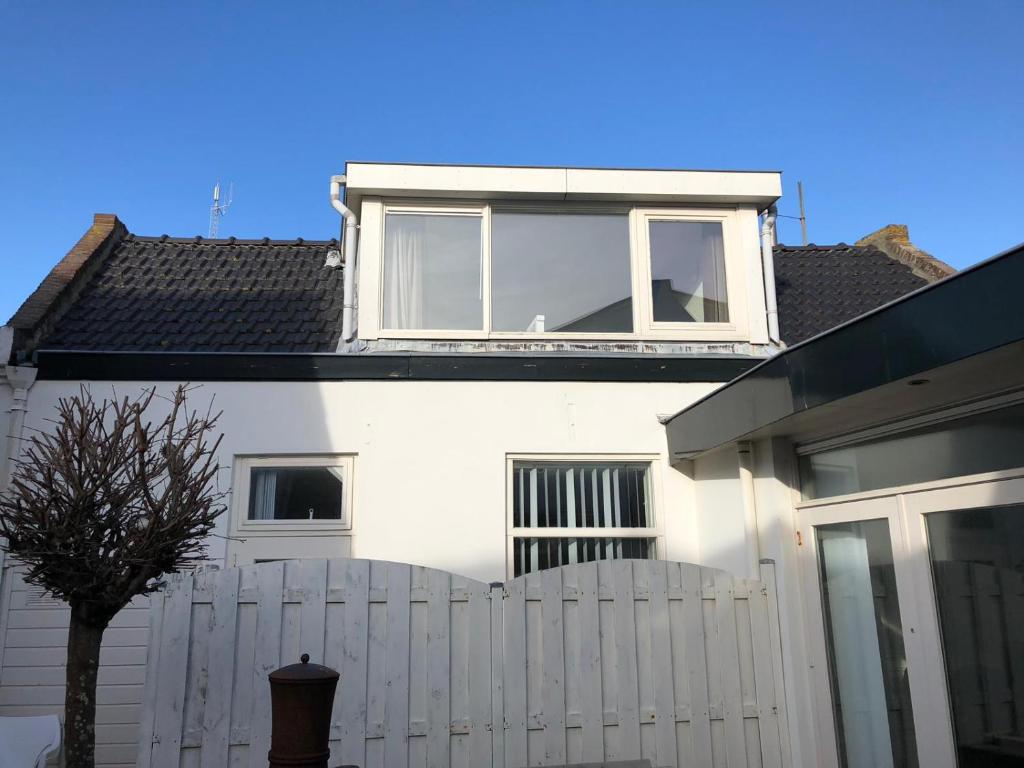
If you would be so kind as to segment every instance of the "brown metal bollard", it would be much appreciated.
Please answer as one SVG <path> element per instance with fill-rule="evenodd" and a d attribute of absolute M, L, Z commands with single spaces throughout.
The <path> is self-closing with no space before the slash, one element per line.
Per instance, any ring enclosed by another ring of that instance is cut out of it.
<path fill-rule="evenodd" d="M 329 742 L 331 714 L 339 673 L 325 666 L 309 663 L 309 654 L 302 654 L 301 663 L 285 666 L 269 674 L 272 705 L 272 723 L 271 746 L 268 756 L 270 768 L 326 768 L 330 754 Z"/>

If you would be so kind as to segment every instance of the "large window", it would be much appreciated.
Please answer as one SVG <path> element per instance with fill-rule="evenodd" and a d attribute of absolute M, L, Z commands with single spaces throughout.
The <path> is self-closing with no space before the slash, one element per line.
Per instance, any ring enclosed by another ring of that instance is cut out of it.
<path fill-rule="evenodd" d="M 815 499 L 944 479 L 959 476 L 1004 470 L 1024 466 L 1024 403 L 1010 407 L 978 413 L 850 445 L 820 451 L 801 456 L 799 461 L 801 488 L 805 499 Z"/>
<path fill-rule="evenodd" d="M 580 337 L 718 338 L 714 334 L 741 333 L 737 318 L 742 302 L 730 300 L 730 285 L 743 282 L 734 273 L 743 258 L 732 254 L 729 235 L 736 213 L 723 211 L 692 212 L 599 205 L 532 205 L 497 204 L 461 205 L 384 205 L 379 328 L 385 336 L 433 338 Z"/>
<path fill-rule="evenodd" d="M 651 493 L 650 464 L 645 462 L 549 461 L 514 460 L 511 465 L 510 483 L 512 570 L 514 576 L 568 564 L 624 558 L 654 558 L 657 533 Z"/>
<path fill-rule="evenodd" d="M 492 217 L 491 328 L 496 331 L 515 332 L 631 332 L 633 328 L 628 216 L 624 214 L 595 215 L 505 212 L 495 211 Z"/>

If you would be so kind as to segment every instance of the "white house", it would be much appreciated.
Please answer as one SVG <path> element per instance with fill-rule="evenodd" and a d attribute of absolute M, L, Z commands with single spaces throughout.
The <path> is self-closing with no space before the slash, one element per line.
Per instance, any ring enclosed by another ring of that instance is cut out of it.
<path fill-rule="evenodd" d="M 1022 276 L 1024 251 L 1012 251 L 960 275 L 913 247 L 898 228 L 885 229 L 856 246 L 776 246 L 773 225 L 782 182 L 778 172 L 540 168 L 351 163 L 330 187 L 345 228 L 344 242 L 186 239 L 134 236 L 113 216 L 98 214 L 93 226 L 9 322 L 0 412 L 7 421 L 6 468 L 25 429 L 43 428 L 56 400 L 86 383 L 97 393 L 192 382 L 221 408 L 223 483 L 232 493 L 209 556 L 226 566 L 285 558 L 360 557 L 425 565 L 492 582 L 566 563 L 629 557 L 697 562 L 756 579 L 760 559 L 776 561 L 790 737 L 795 765 L 990 765 L 1019 749 L 1024 723 L 1024 637 L 1019 634 L 1024 543 L 1020 400 L 1022 323 L 1011 292 Z M 0 610 L 0 714 L 51 711 L 61 703 L 63 610 L 20 582 L 7 563 Z M 145 662 L 145 625 L 140 608 L 113 631 L 100 701 L 102 762 L 131 765 Z"/>

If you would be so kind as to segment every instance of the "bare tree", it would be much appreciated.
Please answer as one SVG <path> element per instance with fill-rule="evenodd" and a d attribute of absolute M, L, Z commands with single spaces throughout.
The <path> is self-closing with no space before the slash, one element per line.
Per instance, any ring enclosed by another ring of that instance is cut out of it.
<path fill-rule="evenodd" d="M 178 386 L 168 399 L 166 415 L 156 421 L 147 420 L 147 410 L 158 396 L 153 388 L 138 397 L 96 401 L 84 386 L 76 396 L 59 400 L 54 430 L 32 435 L 14 471 L 9 488 L 0 499 L 0 535 L 6 537 L 9 552 L 26 567 L 25 579 L 69 603 L 71 611 L 66 672 L 65 727 L 66 763 L 69 768 L 93 768 L 95 757 L 95 715 L 97 674 L 102 636 L 113 616 L 137 595 L 155 591 L 160 574 L 176 571 L 204 557 L 204 540 L 223 508 L 223 494 L 216 489 L 217 451 L 222 436 L 211 438 L 219 415 L 189 410 L 187 386 Z"/>

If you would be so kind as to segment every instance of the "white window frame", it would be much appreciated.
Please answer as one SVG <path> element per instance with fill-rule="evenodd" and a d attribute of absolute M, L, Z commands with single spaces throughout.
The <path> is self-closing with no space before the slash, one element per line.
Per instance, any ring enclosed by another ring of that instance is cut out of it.
<path fill-rule="evenodd" d="M 626 203 L 586 203 L 459 200 L 455 201 L 365 199 L 360 252 L 360 273 L 365 295 L 377 297 L 371 323 L 361 324 L 369 333 L 368 338 L 408 339 L 527 340 L 651 340 L 734 341 L 747 340 L 750 334 L 747 301 L 747 266 L 740 230 L 740 209 L 736 207 L 640 207 Z M 633 326 L 632 332 L 579 332 L 573 333 L 510 331 L 492 331 L 491 326 L 491 218 L 494 210 L 530 213 L 607 213 L 628 215 Z M 388 328 L 384 323 L 385 260 L 384 255 L 385 230 L 388 214 L 406 215 L 479 216 L 481 221 L 482 330 Z M 720 222 L 722 226 L 727 298 L 730 321 L 726 323 L 676 323 L 654 322 L 650 292 L 651 278 L 649 233 L 648 222 L 658 220 Z M 371 320 L 363 309 L 360 317 Z"/>
<path fill-rule="evenodd" d="M 336 535 L 352 529 L 352 512 L 354 465 L 354 456 L 338 454 L 332 455 L 287 455 L 236 456 L 232 500 L 232 517 L 231 534 L 241 538 L 258 537 Z M 261 467 L 302 468 L 332 467 L 342 469 L 342 505 L 341 518 L 337 520 L 249 520 L 248 516 L 252 469 Z"/>
<path fill-rule="evenodd" d="M 660 559 L 666 550 L 662 510 L 663 509 L 659 467 L 660 456 L 652 454 L 564 454 L 519 453 L 506 455 L 506 578 L 514 578 L 514 543 L 516 538 L 637 538 L 653 540 L 653 548 L 649 559 Z M 648 518 L 654 523 L 645 528 L 569 527 L 555 528 L 514 527 L 514 467 L 515 463 L 584 464 L 629 463 L 647 465 L 650 509 Z"/>

